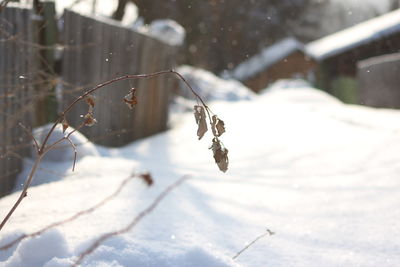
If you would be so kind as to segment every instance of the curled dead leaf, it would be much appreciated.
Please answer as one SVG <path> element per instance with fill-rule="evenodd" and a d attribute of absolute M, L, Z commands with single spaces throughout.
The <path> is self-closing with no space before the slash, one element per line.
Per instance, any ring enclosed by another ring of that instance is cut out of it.
<path fill-rule="evenodd" d="M 87 95 L 85 98 L 85 102 L 87 103 L 89 107 L 94 108 L 95 104 L 95 97 L 92 95 Z"/>
<path fill-rule="evenodd" d="M 88 107 L 88 114 L 92 114 L 94 109 L 95 103 L 95 97 L 92 95 L 87 95 L 85 98 L 85 102 L 87 103 Z"/>
<path fill-rule="evenodd" d="M 138 176 L 145 182 L 147 186 L 151 186 L 154 182 L 154 181 L 150 173 L 143 173 Z"/>
<path fill-rule="evenodd" d="M 135 88 L 131 88 L 130 92 L 123 98 L 123 100 L 127 105 L 130 109 L 134 109 L 135 106 L 138 102 L 136 96 L 135 97 L 136 90 Z"/>
<path fill-rule="evenodd" d="M 211 121 L 213 135 L 217 137 L 221 136 L 225 131 L 225 126 L 224 121 L 220 120 L 216 115 L 213 115 L 212 118 L 212 123 Z"/>
<path fill-rule="evenodd" d="M 204 107 L 196 105 L 194 107 L 194 113 L 197 126 L 198 124 L 197 136 L 199 137 L 199 141 L 202 138 L 207 131 L 209 129 L 207 128 L 206 115 L 204 109 Z"/>
<path fill-rule="evenodd" d="M 228 169 L 229 162 L 228 155 L 228 149 L 227 149 L 224 147 L 223 146 L 218 138 L 214 137 L 212 141 L 212 145 L 211 145 L 210 149 L 212 149 L 214 158 L 217 165 L 222 172 L 226 172 Z"/>
<path fill-rule="evenodd" d="M 88 113 L 84 116 L 84 125 L 87 126 L 91 127 L 92 126 L 96 123 L 97 123 L 97 120 L 93 117 L 93 113 L 90 112 Z"/>
<path fill-rule="evenodd" d="M 63 133 L 65 133 L 65 132 L 69 126 L 69 125 L 66 119 L 64 118 L 62 122 Z"/>

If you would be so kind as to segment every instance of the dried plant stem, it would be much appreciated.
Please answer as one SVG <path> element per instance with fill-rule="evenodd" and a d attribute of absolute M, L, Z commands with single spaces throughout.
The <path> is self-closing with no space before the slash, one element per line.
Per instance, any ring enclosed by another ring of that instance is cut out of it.
<path fill-rule="evenodd" d="M 70 137 L 73 133 L 77 131 L 85 125 L 82 122 L 80 125 L 65 136 L 61 138 L 52 144 L 48 146 L 47 146 L 43 152 L 46 153 L 52 149 L 57 145 L 63 141 L 65 140 L 68 141 L 73 150 L 74 154 L 73 164 L 72 171 L 76 170 L 75 169 L 76 162 L 77 156 L 77 151 L 76 146 L 70 138 Z"/>
<path fill-rule="evenodd" d="M 133 79 L 147 78 L 151 78 L 163 75 L 169 74 L 173 74 L 183 81 L 193 94 L 202 104 L 207 111 L 211 123 L 211 118 L 208 107 L 202 99 L 185 79 L 182 75 L 177 72 L 173 70 L 166 70 L 149 74 L 127 75 L 118 77 L 107 81 L 98 85 L 87 91 L 78 97 L 61 113 L 52 126 L 46 135 L 41 145 L 38 149 L 37 154 L 37 158 L 31 171 L 24 185 L 23 191 L 21 193 L 18 199 L 12 208 L 7 215 L 3 220 L 0 226 L 0 232 L 15 210 L 27 195 L 27 191 L 36 172 L 36 170 L 40 164 L 43 157 L 48 151 L 54 148 L 54 146 L 64 140 L 67 140 L 71 145 L 74 150 L 74 161 L 73 168 L 75 167 L 76 155 L 76 148 L 72 141 L 69 138 L 72 133 L 76 131 L 76 129 L 70 133 L 65 137 L 62 138 L 51 145 L 47 146 L 49 139 L 58 124 L 63 122 L 67 113 L 79 102 L 85 99 L 89 95 L 103 87 L 119 81 Z M 79 128 L 83 126 L 82 124 Z"/>
<path fill-rule="evenodd" d="M 173 74 L 183 81 L 190 90 L 195 97 L 199 100 L 209 113 L 209 108 L 199 95 L 195 91 L 182 75 L 177 72 L 173 70 L 167 70 L 165 71 L 161 71 L 149 74 L 128 75 L 122 76 L 112 79 L 100 84 L 89 90 L 74 100 L 61 114 L 53 125 L 49 132 L 45 138 L 40 149 L 41 152 L 46 145 L 51 134 L 54 130 L 58 123 L 61 123 L 65 116 L 72 108 L 75 104 L 85 99 L 85 97 L 89 95 L 103 87 L 119 81 L 133 79 L 148 78 L 152 78 L 157 76 L 169 74 Z M 210 113 L 208 114 L 210 118 L 211 121 Z"/>
<path fill-rule="evenodd" d="M 99 237 L 91 246 L 81 253 L 77 259 L 72 266 L 77 266 L 89 255 L 101 245 L 101 243 L 110 238 L 117 235 L 123 234 L 133 229 L 141 220 L 152 212 L 169 193 L 174 189 L 182 184 L 185 180 L 189 179 L 189 176 L 184 176 L 175 182 L 162 191 L 154 201 L 145 209 L 141 212 L 126 226 L 122 229 L 106 233 Z"/>
<path fill-rule="evenodd" d="M 98 209 L 105 204 L 117 196 L 122 190 L 128 182 L 134 178 L 136 178 L 139 176 L 132 175 L 130 176 L 124 180 L 122 182 L 116 190 L 110 195 L 91 207 L 81 211 L 66 219 L 50 224 L 42 229 L 35 232 L 29 234 L 25 234 L 12 241 L 5 245 L 1 247 L 0 246 L 0 250 L 6 250 L 10 248 L 16 244 L 27 238 L 31 238 L 40 235 L 49 230 L 53 228 L 67 223 L 73 221 L 77 219 L 83 215 L 86 215 Z"/>
<path fill-rule="evenodd" d="M 18 123 L 18 124 L 27 134 L 34 142 L 34 144 L 37 152 L 38 150 L 39 152 L 39 147 L 38 143 L 36 139 L 32 134 L 31 131 L 28 130 L 22 123 Z"/>
<path fill-rule="evenodd" d="M 1 13 L 2 9 L 6 7 L 9 2 L 11 2 L 11 0 L 3 0 L 0 4 L 0 11 Z"/>
<path fill-rule="evenodd" d="M 233 257 L 231 258 L 234 260 L 238 257 L 246 250 L 255 243 L 262 238 L 268 235 L 270 236 L 275 234 L 275 233 L 268 229 L 266 229 L 266 232 L 259 236 L 247 245 L 241 250 Z"/>
<path fill-rule="evenodd" d="M 7 222 L 16 209 L 22 201 L 27 195 L 27 191 L 30 185 L 38 167 L 39 167 L 43 155 L 39 155 L 35 161 L 33 166 L 24 185 L 23 191 L 21 193 L 19 197 L 11 209 L 3 220 L 0 225 L 0 232 L 1 230 Z"/>

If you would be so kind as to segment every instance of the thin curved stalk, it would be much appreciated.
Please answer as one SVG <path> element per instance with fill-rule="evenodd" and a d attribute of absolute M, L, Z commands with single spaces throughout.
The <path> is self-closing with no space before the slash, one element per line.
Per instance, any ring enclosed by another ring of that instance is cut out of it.
<path fill-rule="evenodd" d="M 101 88 L 119 81 L 133 79 L 148 78 L 152 78 L 157 76 L 169 74 L 173 74 L 183 81 L 196 98 L 200 101 L 206 110 L 211 124 L 211 118 L 208 107 L 199 95 L 195 91 L 182 75 L 174 70 L 166 70 L 149 74 L 127 75 L 118 77 L 107 81 L 98 85 L 87 91 L 75 99 L 59 116 L 53 124 L 50 130 L 46 135 L 42 144 L 38 149 L 37 154 L 37 158 L 24 185 L 23 191 L 21 193 L 19 197 L 11 209 L 3 220 L 0 225 L 0 232 L 4 226 L 7 222 L 16 209 L 27 195 L 27 191 L 31 184 L 36 171 L 39 166 L 44 155 L 56 145 L 60 142 L 66 138 L 68 142 L 69 137 L 72 133 L 69 134 L 67 138 L 64 137 L 47 147 L 46 146 L 52 133 L 53 133 L 57 125 L 62 122 L 65 118 L 66 114 L 79 102 L 85 99 L 85 97 L 98 90 Z M 74 164 L 75 166 L 75 159 Z"/>
<path fill-rule="evenodd" d="M 34 164 L 29 174 L 25 184 L 24 185 L 23 191 L 21 193 L 18 199 L 6 216 L 3 220 L 0 225 L 0 232 L 4 226 L 10 218 L 11 216 L 22 201 L 27 195 L 27 191 L 32 181 L 38 167 L 39 167 L 42 157 L 40 154 L 39 157 L 36 159 Z"/>

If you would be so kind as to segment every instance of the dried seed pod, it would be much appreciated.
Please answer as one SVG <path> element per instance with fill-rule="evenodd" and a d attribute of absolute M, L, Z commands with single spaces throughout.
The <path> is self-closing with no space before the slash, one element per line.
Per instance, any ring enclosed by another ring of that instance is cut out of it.
<path fill-rule="evenodd" d="M 216 163 L 221 171 L 224 172 L 226 172 L 228 168 L 229 163 L 228 154 L 228 149 L 227 149 L 224 147 L 223 146 L 218 138 L 214 137 L 212 141 L 212 145 L 211 145 L 210 149 L 212 149 L 214 158 Z"/>
<path fill-rule="evenodd" d="M 199 141 L 202 138 L 207 131 L 209 129 L 207 128 L 206 115 L 204 109 L 204 107 L 196 105 L 194 107 L 194 113 L 197 126 L 198 124 L 197 136 L 199 137 Z"/>
<path fill-rule="evenodd" d="M 138 103 L 137 99 L 135 95 L 136 94 L 136 90 L 135 88 L 131 88 L 130 92 L 123 98 L 123 100 L 127 105 L 130 109 L 134 109 L 135 105 Z"/>
<path fill-rule="evenodd" d="M 97 123 L 97 120 L 93 117 L 93 113 L 90 112 L 88 113 L 84 116 L 84 125 L 87 126 L 91 127 L 92 126 L 96 123 Z"/>
<path fill-rule="evenodd" d="M 69 125 L 66 119 L 64 118 L 62 122 L 63 133 L 65 133 L 65 132 L 69 126 Z"/>
<path fill-rule="evenodd" d="M 212 131 L 214 136 L 217 137 L 221 136 L 225 131 L 225 125 L 223 121 L 219 119 L 216 115 L 213 115 L 212 118 L 212 123 L 211 121 L 212 127 Z"/>

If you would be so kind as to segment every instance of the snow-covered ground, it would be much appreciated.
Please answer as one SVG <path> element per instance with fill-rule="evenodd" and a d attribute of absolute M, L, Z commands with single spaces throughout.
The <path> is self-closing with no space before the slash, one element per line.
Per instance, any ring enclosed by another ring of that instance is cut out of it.
<path fill-rule="evenodd" d="M 345 105 L 322 92 L 297 83 L 281 84 L 250 100 L 226 101 L 214 101 L 209 107 L 225 121 L 227 132 L 220 138 L 229 150 L 230 166 L 226 174 L 219 172 L 208 149 L 212 139 L 209 133 L 201 141 L 197 141 L 194 118 L 191 112 L 179 115 L 170 131 L 131 144 L 119 149 L 108 149 L 90 144 L 77 163 L 75 173 L 71 172 L 71 158 L 58 162 L 44 161 L 35 179 L 37 185 L 31 188 L 28 195 L 0 235 L 0 247 L 22 233 L 31 233 L 53 222 L 66 218 L 97 203 L 115 191 L 124 179 L 134 173 L 149 171 L 155 180 L 154 186 L 148 187 L 139 178 L 128 182 L 120 194 L 95 211 L 33 238 L 27 239 L 5 251 L 0 251 L 0 266 L 69 266 L 81 252 L 103 233 L 121 229 L 143 210 L 169 185 L 186 175 L 192 177 L 171 192 L 153 211 L 126 234 L 108 239 L 83 262 L 82 266 L 247 266 L 251 267 L 276 266 L 400 266 L 400 178 L 400 112 Z M 15 193 L 0 200 L 0 216 L 4 215 L 17 197 Z M 268 228 L 275 235 L 262 237 L 233 261 L 233 256 L 257 237 L 265 233 Z M 214 90 L 225 90 L 221 82 Z M 30 159 L 26 159 L 25 167 L 29 168 Z"/>

